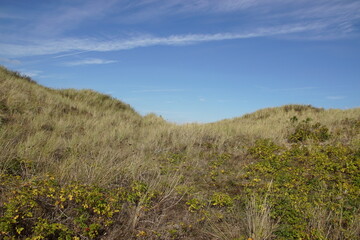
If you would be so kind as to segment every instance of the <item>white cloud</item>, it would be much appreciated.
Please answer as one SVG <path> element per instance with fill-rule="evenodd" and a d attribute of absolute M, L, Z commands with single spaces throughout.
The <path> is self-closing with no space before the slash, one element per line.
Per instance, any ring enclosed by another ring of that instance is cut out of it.
<path fill-rule="evenodd" d="M 31 71 L 23 70 L 25 71 L 20 71 L 22 74 L 32 78 L 33 77 L 38 77 L 42 72 L 43 71 L 35 70 L 29 70 Z"/>
<path fill-rule="evenodd" d="M 74 51 L 87 51 L 102 52 L 126 50 L 136 48 L 163 45 L 177 46 L 194 44 L 204 42 L 242 39 L 269 36 L 274 36 L 311 31 L 322 28 L 322 25 L 315 24 L 297 25 L 288 25 L 272 28 L 261 28 L 253 31 L 241 33 L 226 33 L 204 34 L 171 35 L 166 37 L 156 37 L 146 35 L 128 39 L 123 39 L 108 41 L 102 41 L 95 39 L 82 39 L 70 38 L 58 40 L 39 41 L 26 44 L 8 44 L 0 43 L 0 51 L 3 55 L 14 57 L 56 54 L 68 54 L 72 55 Z"/>
<path fill-rule="evenodd" d="M 77 61 L 67 62 L 66 61 L 65 65 L 70 66 L 89 65 L 96 64 L 106 64 L 113 63 L 117 62 L 113 60 L 108 60 L 93 58 L 90 59 L 85 59 Z"/>
<path fill-rule="evenodd" d="M 307 39 L 321 40 L 328 39 L 337 39 L 356 35 L 358 30 L 357 24 L 360 19 L 360 1 L 354 1 L 352 0 L 346 1 L 326 0 L 312 1 L 303 0 L 298 2 L 299 5 L 296 4 L 291 8 L 286 11 L 282 11 L 268 16 L 274 19 L 291 22 L 297 22 L 319 24 L 324 26 L 321 31 L 316 34 L 312 34 L 311 36 L 306 36 Z M 302 39 L 299 35 L 298 39 Z"/>
<path fill-rule="evenodd" d="M 260 20 L 264 23 L 271 25 L 276 25 L 282 22 L 298 22 L 307 21 L 311 22 L 322 21 L 328 22 L 345 21 L 353 22 L 354 20 L 359 19 L 359 14 L 360 2 L 356 0 L 341 1 L 337 0 L 280 0 L 196 0 L 189 1 L 179 0 L 149 0 L 147 1 L 136 1 L 136 3 L 130 3 L 125 6 L 132 10 L 130 14 L 126 12 L 119 17 L 129 24 L 133 21 L 138 22 L 142 22 L 177 15 L 183 15 L 187 16 L 190 14 L 213 16 L 219 14 L 227 14 L 236 12 L 240 14 L 244 13 L 252 19 Z"/>
<path fill-rule="evenodd" d="M 167 8 L 174 8 L 178 10 L 176 11 L 182 12 L 186 11 L 189 12 L 193 11 L 200 12 L 198 11 L 215 12 L 228 12 L 240 10 L 248 8 L 256 5 L 262 1 L 256 0 L 220 0 L 222 1 L 216 0 L 194 0 L 190 1 L 176 0 L 167 1 L 167 3 L 163 2 Z"/>
<path fill-rule="evenodd" d="M 32 16 L 25 16 L 29 23 L 22 21 L 14 22 L 3 31 L 3 37 L 0 41 L 0 52 L 2 56 L 7 58 L 39 55 L 60 54 L 58 57 L 70 56 L 90 51 L 101 52 L 116 51 L 160 45 L 180 46 L 205 42 L 270 36 L 292 39 L 306 39 L 317 40 L 336 39 L 351 36 L 357 33 L 356 23 L 360 20 L 360 1 L 350 0 L 346 1 L 330 0 L 300 0 L 296 1 L 288 0 L 195 0 L 191 1 L 175 0 L 146 0 L 134 1 L 118 0 L 100 1 L 90 0 L 73 3 L 61 2 L 60 7 L 54 10 L 37 15 L 31 11 Z M 243 29 L 239 31 L 205 34 L 174 34 L 162 37 L 145 35 L 112 40 L 113 36 L 108 36 L 104 30 L 105 40 L 97 38 L 69 38 L 64 33 L 70 29 L 79 29 L 82 25 L 94 20 L 99 24 L 109 24 L 109 22 L 114 25 L 120 22 L 112 21 L 118 18 L 139 18 L 143 22 L 151 20 L 155 15 L 165 22 L 170 14 L 187 18 L 193 14 L 201 14 L 201 16 L 216 22 L 214 14 L 225 14 L 238 11 L 240 16 L 244 13 L 242 23 L 231 22 L 231 29 Z M 12 18 L 16 19 L 17 15 L 10 12 L 0 12 L 0 18 Z M 18 31 L 13 33 L 15 26 Z"/>
<path fill-rule="evenodd" d="M 86 1 L 81 1 L 78 3 L 75 1 L 68 5 L 64 4 L 59 0 L 59 6 L 52 11 L 47 11 L 37 16 L 32 16 L 36 19 L 31 23 L 33 25 L 31 30 L 39 34 L 44 35 L 61 34 L 69 29 L 73 29 L 77 27 L 84 22 L 93 19 L 98 19 L 102 17 L 107 15 L 108 11 L 111 11 L 114 7 L 118 0 L 111 0 L 103 1 L 90 0 Z"/>
<path fill-rule="evenodd" d="M 144 20 L 153 18 L 157 16 L 162 16 L 178 14 L 191 13 L 197 14 L 202 13 L 208 14 L 225 13 L 238 11 L 242 11 L 248 9 L 252 7 L 265 6 L 270 6 L 268 5 L 276 6 L 283 3 L 288 0 L 272 0 L 271 2 L 267 0 L 198 0 L 193 0 L 189 1 L 179 0 L 149 0 L 145 1 L 133 1 L 126 6 L 134 11 L 131 16 L 127 15 L 123 17 L 128 18 L 142 20 L 140 19 Z"/>
<path fill-rule="evenodd" d="M 0 62 L 3 62 L 4 63 L 17 65 L 21 64 L 21 61 L 13 59 L 4 58 L 0 58 Z"/>
<path fill-rule="evenodd" d="M 78 52 L 73 52 L 59 55 L 52 57 L 55 58 L 53 59 L 66 57 L 78 55 L 83 53 L 90 52 L 92 51 L 76 51 Z"/>

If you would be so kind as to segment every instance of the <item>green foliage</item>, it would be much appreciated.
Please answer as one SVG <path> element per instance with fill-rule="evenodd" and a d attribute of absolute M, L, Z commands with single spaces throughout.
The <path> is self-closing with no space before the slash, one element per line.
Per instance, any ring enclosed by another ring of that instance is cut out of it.
<path fill-rule="evenodd" d="M 121 210 L 124 200 L 123 196 L 128 194 L 121 189 L 102 189 L 97 187 L 78 184 L 74 183 L 69 185 L 61 186 L 57 183 L 53 177 L 39 178 L 24 180 L 18 176 L 5 175 L 1 175 L 1 187 L 7 199 L 1 204 L 0 233 L 7 239 L 29 237 L 32 239 L 73 239 L 73 237 L 87 236 L 91 239 L 95 238 L 110 227 L 114 220 L 114 216 Z"/>
<path fill-rule="evenodd" d="M 185 155 L 182 153 L 172 153 L 174 154 L 169 154 L 171 155 L 167 157 L 167 161 L 172 164 L 177 165 L 184 162 L 186 159 L 186 155 Z"/>
<path fill-rule="evenodd" d="M 311 124 L 311 119 L 307 118 L 309 119 L 304 120 L 296 125 L 295 128 L 294 132 L 289 135 L 288 137 L 288 141 L 293 143 L 304 142 L 308 140 L 312 140 L 320 142 L 323 142 L 329 139 L 331 135 L 330 136 L 329 130 L 328 128 L 320 123 Z M 290 119 L 291 122 L 296 123 L 297 119 L 293 117 L 293 118 Z"/>
<path fill-rule="evenodd" d="M 229 159 L 231 159 L 231 154 L 227 153 L 223 153 L 219 154 L 217 153 L 213 153 L 208 157 L 212 160 L 209 161 L 209 169 L 208 176 L 210 177 L 211 181 L 216 182 L 218 179 L 218 177 L 224 174 L 226 174 L 226 172 L 224 169 L 228 163 Z"/>
<path fill-rule="evenodd" d="M 322 108 L 318 108 L 314 107 L 311 105 L 299 105 L 294 104 L 290 105 L 286 105 L 282 107 L 285 112 L 289 112 L 292 111 L 300 113 L 311 111 L 318 112 L 324 111 L 324 109 Z"/>
<path fill-rule="evenodd" d="M 127 201 L 135 205 L 139 205 L 148 206 L 151 202 L 155 198 L 157 194 L 154 192 L 149 191 L 148 187 L 145 183 L 136 181 L 137 182 L 133 182 L 131 186 L 131 190 L 127 192 L 126 193 L 125 197 Z"/>
<path fill-rule="evenodd" d="M 294 122 L 295 124 L 298 120 L 297 116 L 294 116 L 290 118 L 290 122 L 294 124 Z"/>
<path fill-rule="evenodd" d="M 277 146 L 274 142 L 269 139 L 260 139 L 256 141 L 254 146 L 249 149 L 249 153 L 256 158 L 263 159 L 267 158 L 265 159 L 271 158 L 271 156 L 275 156 L 276 153 L 281 150 L 281 147 Z"/>
<path fill-rule="evenodd" d="M 0 68 L 0 231 L 1 239 L 155 239 L 312 239 L 316 240 L 335 239 L 359 239 L 360 231 L 360 175 L 359 171 L 360 147 L 360 109 L 338 110 L 334 109 L 326 110 L 304 105 L 288 105 L 281 107 L 263 109 L 240 118 L 209 124 L 171 124 L 153 114 L 143 117 L 138 114 L 129 106 L 111 97 L 89 90 L 56 90 L 43 87 L 16 73 Z M 50 172 L 54 177 L 45 177 Z M 257 196 L 252 202 L 250 196 Z"/>
<path fill-rule="evenodd" d="M 8 114 L 9 109 L 6 104 L 5 101 L 0 98 L 0 129 L 1 127 L 1 126 L 5 124 L 9 121 Z M 0 90 L 0 94 L 2 94 L 1 92 Z"/>
<path fill-rule="evenodd" d="M 197 198 L 191 198 L 193 199 L 189 199 L 186 203 L 187 206 L 188 204 L 188 209 L 190 212 L 194 212 L 198 211 L 202 209 L 206 206 L 206 203 L 203 201 Z"/>
<path fill-rule="evenodd" d="M 233 206 L 233 200 L 228 194 L 219 192 L 215 192 L 211 197 L 211 201 L 210 199 L 211 205 L 221 207 L 229 207 Z"/>
<path fill-rule="evenodd" d="M 51 239 L 55 238 L 61 240 L 68 240 L 73 239 L 72 236 L 73 235 L 71 231 L 64 225 L 60 223 L 49 223 L 48 219 L 43 219 L 40 217 L 35 224 L 35 225 L 33 229 L 33 235 L 32 239 Z M 21 236 L 22 231 L 18 231 L 18 227 L 17 229 L 17 233 Z M 20 230 L 25 230 L 21 226 Z"/>
<path fill-rule="evenodd" d="M 3 170 L 6 174 L 14 175 L 15 176 L 19 175 L 20 176 L 25 176 L 30 170 L 31 172 L 33 168 L 34 170 L 34 164 L 32 161 L 18 158 L 19 157 L 15 157 L 5 162 L 0 162 L 0 165 Z"/>
<path fill-rule="evenodd" d="M 252 180 L 244 185 L 249 192 L 266 193 L 261 189 L 266 189 L 266 184 L 271 181 L 273 185 L 269 196 L 269 200 L 273 206 L 272 215 L 275 219 L 281 220 L 280 228 L 275 232 L 279 239 L 314 239 L 311 231 L 316 231 L 315 226 L 309 226 L 309 219 L 317 218 L 318 212 L 313 212 L 313 207 L 316 206 L 326 212 L 330 212 L 327 221 L 330 229 L 342 228 L 341 236 L 344 236 L 352 231 L 350 227 L 360 207 L 360 188 L 359 184 L 360 166 L 360 160 L 357 151 L 346 146 L 340 145 L 335 146 L 329 145 L 313 145 L 309 148 L 298 145 L 294 145 L 289 149 L 275 153 L 269 150 L 269 144 L 263 144 L 251 149 L 250 153 L 261 160 L 255 164 L 247 167 L 247 174 L 243 177 Z"/>

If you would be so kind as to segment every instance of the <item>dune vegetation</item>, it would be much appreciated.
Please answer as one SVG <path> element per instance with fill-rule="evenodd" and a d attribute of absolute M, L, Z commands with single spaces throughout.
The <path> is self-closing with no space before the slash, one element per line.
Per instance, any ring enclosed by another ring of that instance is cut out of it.
<path fill-rule="evenodd" d="M 167 122 L 155 114 L 141 116 L 130 106 L 109 96 L 90 90 L 63 89 L 57 90 L 39 85 L 28 77 L 1 67 L 0 72 L 0 239 L 173 239 L 227 239 L 231 240 L 300 239 L 318 240 L 333 239 L 360 239 L 360 108 L 344 110 L 334 109 L 323 109 L 305 105 L 289 105 L 265 109 L 237 118 L 206 124 L 176 124 Z"/>

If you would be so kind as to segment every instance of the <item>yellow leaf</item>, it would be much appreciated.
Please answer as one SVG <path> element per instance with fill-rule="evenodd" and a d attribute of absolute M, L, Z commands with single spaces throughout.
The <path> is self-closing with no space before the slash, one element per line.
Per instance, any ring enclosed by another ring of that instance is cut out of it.
<path fill-rule="evenodd" d="M 135 236 L 139 237 L 146 236 L 147 235 L 145 231 L 139 231 L 137 235 Z"/>
<path fill-rule="evenodd" d="M 22 227 L 16 227 L 16 231 L 18 234 L 22 234 L 20 233 L 25 229 Z"/>

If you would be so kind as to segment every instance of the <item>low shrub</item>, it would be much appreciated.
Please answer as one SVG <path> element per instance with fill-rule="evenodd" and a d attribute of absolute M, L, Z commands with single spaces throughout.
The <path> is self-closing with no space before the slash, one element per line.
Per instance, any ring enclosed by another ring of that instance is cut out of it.
<path fill-rule="evenodd" d="M 128 189 L 121 188 L 109 189 L 75 183 L 61 186 L 53 177 L 49 176 L 42 178 L 34 178 L 26 180 L 18 176 L 4 174 L 0 176 L 1 180 L 0 188 L 2 192 L 2 198 L 0 202 L 0 232 L 4 239 L 17 239 L 21 238 L 38 239 L 81 239 L 85 236 L 89 239 L 98 239 L 107 232 L 114 223 L 118 220 L 117 216 L 122 210 L 124 204 L 139 204 L 139 200 L 147 191 L 147 187 L 145 184 L 136 182 Z M 147 198 L 143 200 L 143 204 L 150 204 L 151 198 L 154 194 L 147 194 Z"/>
<path fill-rule="evenodd" d="M 320 123 L 311 124 L 311 119 L 309 119 L 309 118 L 298 123 L 297 122 L 294 117 L 290 119 L 291 122 L 296 123 L 294 131 L 290 134 L 289 133 L 288 140 L 289 142 L 294 143 L 304 142 L 308 140 L 311 140 L 319 142 L 324 142 L 329 139 L 331 135 L 328 128 Z"/>
<path fill-rule="evenodd" d="M 309 147 L 297 144 L 292 145 L 289 149 L 279 152 L 269 151 L 269 147 L 274 144 L 267 141 L 259 141 L 257 145 L 249 150 L 251 155 L 259 159 L 256 163 L 246 167 L 246 173 L 243 177 L 242 184 L 248 194 L 269 194 L 269 202 L 273 207 L 270 215 L 281 222 L 275 234 L 278 239 L 326 239 L 315 237 L 314 232 L 320 232 L 313 225 L 309 225 L 312 219 L 319 219 L 318 214 L 326 211 L 328 218 L 321 226 L 328 229 L 329 239 L 355 239 L 360 230 L 352 224 L 357 221 L 360 208 L 360 187 L 359 183 L 360 165 L 358 150 L 342 145 L 320 145 L 313 144 Z M 271 181 L 273 186 L 269 193 L 266 192 L 266 186 Z M 337 228 L 342 230 L 335 234 Z M 314 205 L 318 210 L 314 213 Z M 270 149 L 276 149 L 275 145 Z"/>

